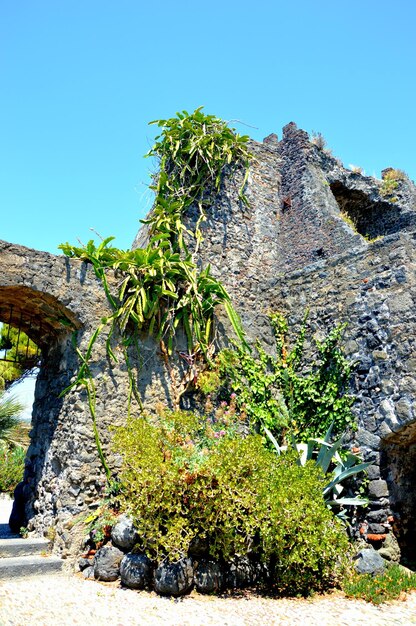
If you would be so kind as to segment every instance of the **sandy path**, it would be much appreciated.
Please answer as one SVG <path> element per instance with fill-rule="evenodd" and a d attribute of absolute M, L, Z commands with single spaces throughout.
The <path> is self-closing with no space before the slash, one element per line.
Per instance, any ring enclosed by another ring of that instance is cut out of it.
<path fill-rule="evenodd" d="M 221 625 L 228 626 L 275 625 L 284 624 L 308 626 L 385 626 L 405 626 L 416 623 L 416 593 L 411 594 L 405 602 L 396 602 L 379 607 L 360 601 L 347 600 L 340 595 L 330 595 L 309 600 L 278 600 L 260 597 L 248 593 L 239 597 L 218 598 L 194 594 L 179 600 L 160 597 L 153 593 L 137 592 L 120 588 L 118 584 L 102 584 L 76 576 L 45 576 L 32 578 L 0 582 L 0 626 L 73 626 L 127 626 L 156 624 L 184 626 Z"/>
<path fill-rule="evenodd" d="M 84 579 L 81 575 L 55 575 L 0 581 L 0 626 L 129 626 L 162 624 L 168 626 L 209 626 L 213 625 L 232 626 L 274 625 L 329 626 L 404 626 L 416 624 L 416 591 L 403 602 L 397 602 L 377 607 L 362 601 L 347 600 L 340 593 L 307 600 L 277 600 L 258 596 L 252 593 L 223 597 L 204 596 L 196 593 L 178 600 L 161 597 L 154 593 L 138 592 L 121 588 L 119 583 L 106 584 Z M 0 530 L 7 534 L 6 522 L 12 502 L 0 499 Z"/>

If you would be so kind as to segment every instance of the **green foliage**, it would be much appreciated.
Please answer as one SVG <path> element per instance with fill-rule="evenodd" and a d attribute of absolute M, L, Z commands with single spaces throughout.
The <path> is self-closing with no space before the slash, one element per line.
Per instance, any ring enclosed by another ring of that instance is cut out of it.
<path fill-rule="evenodd" d="M 313 462 L 320 468 L 324 475 L 330 478 L 329 482 L 323 485 L 322 494 L 327 505 L 333 508 L 336 516 L 345 521 L 349 520 L 343 507 L 348 506 L 364 506 L 368 505 L 368 498 L 357 497 L 358 487 L 349 486 L 349 490 L 353 489 L 353 495 L 349 497 L 340 497 L 345 488 L 345 481 L 349 481 L 354 476 L 366 470 L 371 463 L 362 463 L 359 457 L 349 452 L 340 453 L 342 438 L 338 439 L 335 443 L 331 443 L 332 423 L 323 439 L 309 439 L 307 443 L 296 443 L 295 437 L 291 436 L 291 446 L 298 456 L 297 461 L 299 465 L 304 466 L 309 462 Z M 264 431 L 279 456 L 287 447 L 279 446 L 275 438 L 265 426 Z M 317 443 L 319 448 L 315 449 Z"/>
<path fill-rule="evenodd" d="M 196 387 L 201 391 L 203 395 L 208 395 L 216 392 L 221 385 L 221 381 L 219 373 L 217 370 L 205 369 L 198 376 L 196 383 Z"/>
<path fill-rule="evenodd" d="M 25 450 L 20 447 L 11 448 L 4 446 L 0 448 L 0 492 L 13 492 L 16 486 L 23 478 L 25 455 Z"/>
<path fill-rule="evenodd" d="M 103 283 L 106 293 L 114 311 L 107 323 L 116 324 L 123 333 L 129 324 L 139 330 L 145 328 L 159 340 L 166 342 L 168 354 L 172 353 L 173 340 L 179 323 L 185 329 L 190 354 L 198 350 L 207 358 L 212 338 L 213 313 L 216 306 L 223 304 L 239 340 L 244 342 L 244 333 L 225 288 L 211 273 L 209 266 L 202 269 L 195 264 L 185 242 L 185 235 L 195 239 L 197 248 L 202 241 L 200 224 L 204 216 L 204 208 L 213 202 L 215 195 L 219 190 L 225 166 L 244 164 L 247 173 L 251 156 L 247 149 L 247 138 L 237 134 L 222 121 L 214 116 L 203 114 L 200 107 L 192 115 L 184 112 L 172 119 L 155 121 L 163 129 L 148 156 L 157 156 L 160 160 L 160 170 L 156 184 L 151 186 L 156 195 L 150 218 L 143 222 L 149 226 L 149 243 L 146 248 L 124 251 L 111 247 L 112 238 L 107 238 L 97 247 L 91 239 L 85 247 L 75 247 L 67 243 L 59 246 L 67 256 L 80 258 L 93 264 L 96 273 Z M 195 203 L 199 209 L 200 215 L 193 231 L 185 227 L 182 216 Z M 114 269 L 122 278 L 117 296 L 111 294 L 106 278 L 107 268 Z M 245 200 L 242 188 L 239 195 Z"/>
<path fill-rule="evenodd" d="M 101 543 L 110 537 L 111 527 L 117 522 L 117 513 L 108 501 L 104 501 L 94 513 L 83 522 L 87 525 L 87 531 L 89 536 L 95 545 Z"/>
<path fill-rule="evenodd" d="M 137 347 L 136 332 L 146 330 L 160 341 L 161 351 L 169 372 L 168 358 L 172 355 L 174 338 L 179 326 L 186 332 L 188 352 L 193 364 L 180 384 L 173 391 L 173 406 L 179 407 L 179 398 L 195 375 L 194 369 L 198 363 L 209 361 L 212 353 L 214 310 L 219 305 L 223 305 L 236 335 L 242 344 L 246 345 L 240 320 L 223 285 L 211 273 L 210 267 L 200 268 L 189 251 L 185 238 L 195 240 L 194 254 L 202 241 L 201 223 L 205 217 L 204 210 L 213 200 L 220 188 L 222 177 L 226 167 L 242 165 L 246 170 L 240 193 L 241 201 L 246 202 L 244 191 L 251 156 L 247 149 L 247 137 L 241 137 L 215 116 L 204 115 L 199 107 L 193 114 L 180 113 L 174 119 L 154 121 L 162 130 L 148 156 L 157 156 L 160 160 L 160 172 L 152 188 L 156 196 L 150 217 L 143 222 L 149 226 L 149 242 L 146 248 L 124 251 L 111 247 L 112 237 L 105 239 L 97 247 L 91 239 L 83 248 L 66 243 L 59 246 L 65 254 L 91 263 L 102 284 L 113 311 L 109 318 L 104 319 L 91 338 L 85 355 L 77 350 L 81 363 L 77 378 L 68 389 L 82 384 L 87 392 L 99 456 L 109 480 L 110 474 L 100 444 L 96 422 L 95 387 L 89 364 L 95 342 L 102 331 L 108 328 L 106 345 L 109 359 L 118 361 L 111 347 L 111 337 L 116 330 L 122 335 L 125 349 L 124 354 L 129 372 L 132 392 L 142 408 L 128 361 L 127 348 L 131 343 Z M 198 206 L 199 215 L 193 231 L 186 228 L 183 222 L 184 213 L 192 206 Z M 111 270 L 121 278 L 117 294 L 113 293 L 107 280 L 107 270 Z"/>
<path fill-rule="evenodd" d="M 23 406 L 13 396 L 6 398 L 0 391 L 0 445 L 9 445 L 13 446 L 13 440 L 12 436 L 13 430 L 19 425 L 19 415 L 23 409 Z"/>
<path fill-rule="evenodd" d="M 185 232 L 195 237 L 197 246 L 202 242 L 202 234 L 199 226 L 205 218 L 205 208 L 211 205 L 221 185 L 223 173 L 227 167 L 237 167 L 241 165 L 245 168 L 245 175 L 239 193 L 241 200 L 247 205 L 247 200 L 244 194 L 244 187 L 247 180 L 249 164 L 252 157 L 247 148 L 248 137 L 239 135 L 222 120 L 212 115 L 205 115 L 200 107 L 191 114 L 185 111 L 170 119 L 151 122 L 163 129 L 147 156 L 157 156 L 160 161 L 160 169 L 156 182 L 152 187 L 156 195 L 155 203 L 150 218 L 144 222 L 150 225 L 150 235 L 167 237 L 175 251 L 186 249 L 184 238 Z M 182 223 L 182 216 L 191 205 L 198 206 L 199 214 L 194 233 L 189 233 Z"/>
<path fill-rule="evenodd" d="M 355 573 L 345 579 L 342 586 L 343 590 L 347 596 L 352 598 L 363 599 L 376 605 L 398 599 L 403 599 L 405 593 L 416 589 L 416 574 L 408 572 L 398 565 L 392 564 L 383 574 L 379 574 L 374 576 L 367 574 L 362 575 Z"/>
<path fill-rule="evenodd" d="M 281 444 L 288 430 L 298 439 L 304 441 L 317 436 L 324 436 L 329 427 L 334 422 L 334 433 L 344 432 L 345 428 L 354 424 L 351 409 L 353 399 L 348 393 L 351 370 L 351 364 L 344 355 L 340 346 L 340 342 L 345 325 L 339 325 L 331 331 L 323 341 L 315 341 L 315 354 L 311 361 L 305 362 L 304 355 L 304 347 L 306 332 L 306 317 L 298 335 L 290 348 L 287 341 L 288 324 L 280 313 L 272 313 L 270 317 L 275 339 L 276 356 L 269 355 L 257 342 L 257 354 L 251 354 L 242 346 L 235 344 L 233 349 L 224 350 L 216 360 L 222 380 L 228 381 L 228 389 L 236 393 L 238 407 L 244 407 L 253 427 L 267 427 Z"/>
<path fill-rule="evenodd" d="M 19 533 L 23 539 L 27 539 L 29 535 L 29 531 L 27 527 L 23 526 L 19 528 Z"/>
<path fill-rule="evenodd" d="M 127 330 L 147 330 L 158 339 L 166 343 L 168 353 L 172 354 L 174 337 L 179 323 L 184 329 L 187 336 L 189 353 L 199 351 L 207 355 L 212 341 L 214 309 L 219 305 L 225 306 L 238 337 L 243 340 L 243 332 L 238 319 L 233 312 L 230 298 L 222 284 L 212 276 L 209 266 L 200 271 L 189 254 L 184 257 L 164 245 L 166 239 L 152 239 L 147 248 L 123 251 L 111 246 L 112 237 L 97 246 L 91 240 L 84 249 L 64 244 L 59 247 L 69 256 L 87 260 L 93 264 L 97 275 L 102 281 L 113 309 L 113 315 L 104 321 L 99 333 L 108 324 L 111 328 L 110 337 L 116 326 L 123 334 Z M 122 277 L 117 296 L 112 295 L 108 286 L 105 271 L 110 268 Z"/>
<path fill-rule="evenodd" d="M 38 350 L 36 345 L 24 332 L 17 329 L 6 324 L 2 324 L 0 331 L 0 350 L 7 350 L 7 358 L 15 362 L 0 361 L 0 389 L 7 389 L 12 383 L 23 375 L 27 369 L 30 369 L 36 365 Z"/>
<path fill-rule="evenodd" d="M 214 417 L 198 416 L 189 412 L 167 412 L 158 421 L 147 418 L 130 418 L 126 425 L 116 430 L 114 444 L 123 461 L 120 478 L 122 483 L 121 507 L 132 516 L 140 537 L 139 547 L 152 558 L 174 560 L 186 554 L 193 539 L 207 539 L 212 557 L 228 560 L 235 555 L 256 555 L 273 569 L 276 589 L 288 593 L 307 593 L 330 586 L 341 555 L 347 550 L 347 539 L 337 521 L 326 507 L 322 498 L 322 476 L 320 470 L 312 464 L 300 467 L 293 456 L 278 457 L 264 446 L 260 435 L 240 436 L 240 416 L 224 404 Z"/>

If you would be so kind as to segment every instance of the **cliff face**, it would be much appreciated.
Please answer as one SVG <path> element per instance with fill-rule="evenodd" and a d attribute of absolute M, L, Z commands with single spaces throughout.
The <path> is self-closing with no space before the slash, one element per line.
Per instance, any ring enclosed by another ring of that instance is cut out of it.
<path fill-rule="evenodd" d="M 341 322 L 348 322 L 345 338 L 347 352 L 357 363 L 353 384 L 358 428 L 353 443 L 373 465 L 368 472 L 371 504 L 365 517 L 370 534 L 385 534 L 393 525 L 405 556 L 416 558 L 416 548 L 412 539 L 416 530 L 416 321 L 414 312 L 416 299 L 416 187 L 403 173 L 386 169 L 381 181 L 347 169 L 329 153 L 310 142 L 308 135 L 291 123 L 284 128 L 281 142 L 273 135 L 250 146 L 254 156 L 246 191 L 250 206 L 246 207 L 238 199 L 238 177 L 234 184 L 225 179 L 222 191 L 203 226 L 205 240 L 201 252 L 201 261 L 210 263 L 215 274 L 223 281 L 240 313 L 250 339 L 259 338 L 266 343 L 270 342 L 270 331 L 265 312 L 270 309 L 283 311 L 294 329 L 299 326 L 308 308 L 310 329 L 318 334 Z"/>

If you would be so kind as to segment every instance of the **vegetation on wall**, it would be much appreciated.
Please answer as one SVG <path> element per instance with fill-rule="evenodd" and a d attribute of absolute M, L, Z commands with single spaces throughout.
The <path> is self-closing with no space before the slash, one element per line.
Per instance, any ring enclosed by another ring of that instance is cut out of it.
<path fill-rule="evenodd" d="M 80 258 L 93 264 L 96 273 L 102 282 L 114 312 L 108 323 L 117 324 L 123 333 L 129 324 L 138 330 L 145 329 L 166 345 L 167 352 L 171 354 L 176 329 L 180 323 L 186 332 L 189 353 L 199 351 L 207 358 L 213 335 L 213 311 L 218 304 L 224 305 L 237 336 L 243 341 L 243 331 L 225 288 L 211 273 L 209 266 L 201 269 L 194 263 L 194 255 L 203 240 L 200 226 L 205 217 L 204 208 L 212 203 L 220 187 L 225 168 L 242 166 L 246 173 L 240 191 L 241 201 L 247 202 L 243 192 L 251 156 L 246 146 L 247 137 L 238 135 L 222 121 L 197 109 L 193 114 L 181 113 L 174 119 L 154 121 L 164 130 L 147 156 L 157 156 L 160 160 L 160 171 L 152 188 L 155 192 L 155 202 L 149 218 L 142 221 L 148 226 L 149 242 L 145 248 L 125 251 L 111 247 L 112 238 L 105 239 L 98 247 L 91 240 L 84 248 L 65 244 L 59 246 L 67 256 Z M 116 297 L 112 294 L 104 271 L 109 268 L 114 270 L 123 278 Z M 185 227 L 183 219 L 185 212 L 192 206 L 198 207 L 199 215 L 193 231 Z M 194 253 L 189 253 L 187 240 L 193 242 Z"/>
<path fill-rule="evenodd" d="M 298 334 L 290 344 L 287 320 L 279 313 L 271 313 L 269 317 L 275 338 L 275 356 L 266 352 L 258 341 L 255 353 L 247 351 L 244 346 L 234 343 L 234 347 L 220 352 L 212 369 L 212 375 L 206 374 L 198 384 L 202 388 L 207 385 L 207 381 L 218 382 L 216 388 L 214 383 L 209 391 L 220 396 L 235 393 L 238 407 L 246 412 L 252 428 L 262 429 L 266 427 L 282 445 L 288 434 L 300 441 L 306 441 L 313 437 L 323 437 L 333 423 L 333 434 L 338 435 L 355 424 L 351 409 L 353 399 L 349 392 L 352 363 L 345 357 L 341 345 L 341 338 L 346 325 L 338 325 L 321 341 L 311 340 L 315 352 L 305 357 L 306 317 Z"/>
<path fill-rule="evenodd" d="M 108 477 L 109 471 L 101 448 L 96 421 L 95 387 L 90 368 L 93 346 L 100 333 L 107 327 L 107 353 L 113 361 L 117 360 L 111 346 L 111 337 L 116 330 L 121 334 L 125 348 L 137 339 L 137 331 L 146 331 L 158 340 L 172 379 L 173 405 L 179 408 L 179 401 L 189 382 L 187 375 L 178 386 L 168 362 L 173 350 L 173 341 L 179 326 L 185 330 L 189 357 L 196 363 L 198 359 L 207 362 L 210 358 L 214 334 L 213 323 L 215 307 L 223 305 L 233 328 L 240 341 L 245 344 L 244 334 L 239 318 L 223 285 L 211 274 L 210 267 L 198 268 L 188 242 L 193 242 L 194 254 L 203 240 L 201 228 L 205 207 L 213 202 L 226 168 L 242 167 L 245 173 L 239 194 L 242 202 L 246 202 L 244 188 L 251 156 L 247 148 L 247 138 L 237 134 L 221 120 L 198 109 L 193 113 L 182 112 L 176 118 L 156 121 L 162 130 L 149 154 L 160 158 L 160 172 L 152 188 L 156 195 L 152 212 L 145 222 L 149 230 L 149 244 L 143 249 L 122 251 L 111 246 L 112 238 L 105 239 L 98 247 L 91 241 L 84 247 L 76 247 L 67 243 L 60 246 L 65 254 L 91 263 L 102 284 L 113 311 L 109 319 L 104 319 L 91 338 L 86 354 L 78 353 L 81 363 L 77 378 L 69 388 L 82 384 L 87 392 L 97 446 L 101 460 Z M 192 206 L 197 206 L 199 214 L 193 231 L 183 225 L 184 213 Z M 118 292 L 114 295 L 107 279 L 107 272 L 110 268 L 120 278 Z M 136 388 L 131 374 L 131 390 Z"/>
<path fill-rule="evenodd" d="M 316 357 L 309 367 L 304 359 L 306 320 L 293 346 L 289 347 L 287 321 L 277 312 L 269 316 L 275 337 L 276 356 L 269 355 L 258 343 L 254 354 L 247 344 L 240 320 L 223 285 L 213 276 L 209 267 L 201 267 L 196 256 L 202 244 L 206 208 L 214 203 L 225 175 L 240 171 L 240 202 L 247 203 L 244 191 L 251 156 L 247 147 L 247 137 L 240 137 L 222 121 L 197 109 L 193 114 L 181 113 L 175 118 L 155 122 L 162 130 L 149 154 L 159 159 L 159 172 L 154 178 L 155 202 L 150 216 L 144 221 L 148 235 L 147 247 L 123 251 L 112 246 L 112 238 L 78 247 L 62 243 L 64 253 L 92 264 L 110 302 L 112 314 L 96 329 L 84 354 L 78 351 L 81 365 L 72 386 L 83 385 L 87 391 L 97 448 L 110 485 L 112 478 L 101 447 L 97 424 L 94 381 L 91 371 L 94 343 L 105 329 L 108 358 L 116 362 L 111 336 L 121 337 L 133 394 L 134 382 L 128 359 L 129 346 L 138 346 L 139 333 L 148 333 L 158 340 L 171 382 L 173 411 L 162 408 L 157 415 L 129 416 L 126 425 L 115 429 L 113 446 L 122 459 L 114 505 L 132 516 L 138 532 L 140 549 L 153 559 L 173 561 L 187 555 L 196 540 L 206 543 L 206 554 L 223 562 L 243 554 L 265 563 L 281 590 L 302 594 L 331 585 L 347 546 L 346 535 L 325 502 L 323 492 L 333 493 L 337 482 L 324 477 L 320 463 L 300 463 L 297 450 L 278 455 L 266 444 L 265 432 L 279 445 L 291 434 L 302 440 L 323 435 L 332 421 L 338 433 L 352 423 L 351 400 L 347 392 L 350 367 L 340 348 L 341 326 L 334 329 L 323 342 L 315 342 Z M 214 311 L 219 304 L 224 307 L 238 341 L 214 358 Z M 187 339 L 187 352 L 181 353 L 188 366 L 179 385 L 170 364 L 179 328 Z M 202 404 L 195 412 L 178 410 L 182 393 L 197 386 Z M 102 529 L 115 514 L 110 505 L 94 517 L 94 530 L 105 541 Z"/>
<path fill-rule="evenodd" d="M 389 169 L 384 173 L 382 183 L 380 189 L 380 194 L 390 202 L 397 202 L 398 199 L 395 194 L 399 186 L 400 182 L 406 178 L 406 174 L 402 171 L 398 169 Z"/>

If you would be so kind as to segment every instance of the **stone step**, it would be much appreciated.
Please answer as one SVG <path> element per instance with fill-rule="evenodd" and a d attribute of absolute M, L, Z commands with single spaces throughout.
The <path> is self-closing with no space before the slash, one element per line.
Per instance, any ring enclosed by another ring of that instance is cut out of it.
<path fill-rule="evenodd" d="M 40 556 L 23 556 L 19 557 L 5 558 L 0 559 L 0 579 L 18 578 L 37 575 L 52 574 L 58 574 L 62 572 L 63 562 L 60 558 L 53 556 L 44 557 Z"/>
<path fill-rule="evenodd" d="M 14 538 L 0 539 L 0 559 L 6 558 L 35 555 L 40 555 L 44 552 L 48 552 L 50 549 L 50 543 L 47 539 L 41 538 L 30 538 L 24 539 L 20 537 Z"/>

